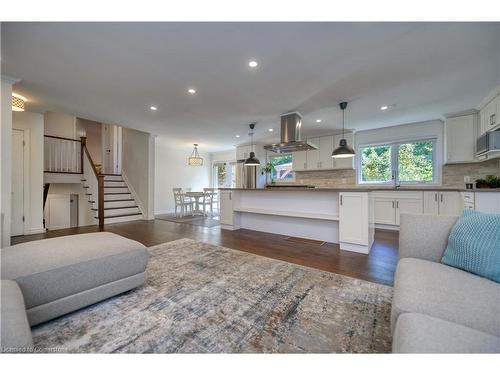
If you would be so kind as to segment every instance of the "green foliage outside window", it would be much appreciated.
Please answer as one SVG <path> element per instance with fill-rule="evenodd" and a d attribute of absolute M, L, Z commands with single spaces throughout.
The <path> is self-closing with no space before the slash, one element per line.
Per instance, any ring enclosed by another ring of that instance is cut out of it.
<path fill-rule="evenodd" d="M 362 182 L 385 182 L 391 180 L 391 146 L 378 146 L 376 147 L 369 147 L 363 148 L 361 153 L 362 161 Z"/>

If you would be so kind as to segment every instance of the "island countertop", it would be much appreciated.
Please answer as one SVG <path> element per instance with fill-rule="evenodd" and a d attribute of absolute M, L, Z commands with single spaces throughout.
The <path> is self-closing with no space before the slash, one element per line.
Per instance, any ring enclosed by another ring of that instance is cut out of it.
<path fill-rule="evenodd" d="M 397 188 L 391 187 L 366 187 L 324 188 L 318 187 L 314 188 L 302 187 L 283 187 L 261 188 L 218 188 L 222 191 L 255 191 L 270 192 L 291 191 L 304 192 L 302 191 L 321 192 L 329 192 L 327 191 L 336 192 L 370 192 L 387 191 L 391 192 L 404 191 L 440 191 L 447 192 L 445 191 L 454 192 L 500 192 L 500 189 L 469 189 L 447 188 L 436 186 L 427 186 L 425 187 L 401 187 Z"/>

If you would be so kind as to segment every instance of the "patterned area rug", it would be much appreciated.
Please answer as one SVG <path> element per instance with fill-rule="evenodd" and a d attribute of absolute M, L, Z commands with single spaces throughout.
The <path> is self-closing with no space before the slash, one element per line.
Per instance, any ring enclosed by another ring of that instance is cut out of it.
<path fill-rule="evenodd" d="M 390 318 L 392 287 L 385 286 L 230 249 L 186 239 L 182 239 L 150 248 L 147 282 L 144 286 L 39 326 L 33 329 L 34 342 L 37 347 L 60 348 L 65 352 L 198 353 L 290 353 L 314 352 L 319 353 L 366 353 L 389 352 L 391 347 Z"/>

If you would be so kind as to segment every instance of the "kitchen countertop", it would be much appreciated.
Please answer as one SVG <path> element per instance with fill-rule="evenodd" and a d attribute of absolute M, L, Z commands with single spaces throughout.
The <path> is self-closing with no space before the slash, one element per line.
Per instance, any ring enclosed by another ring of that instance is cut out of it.
<path fill-rule="evenodd" d="M 250 188 L 218 188 L 222 191 L 256 191 L 275 192 L 286 191 L 308 191 L 329 192 L 327 191 L 336 192 L 350 191 L 359 192 L 390 191 L 432 191 L 455 192 L 484 192 L 491 193 L 495 192 L 500 193 L 500 189 L 463 189 L 445 188 L 437 186 L 433 187 L 402 187 L 398 188 L 380 187 L 356 187 L 334 188 L 310 188 L 302 187 L 298 188 L 290 187 L 257 188 L 252 189 Z"/>

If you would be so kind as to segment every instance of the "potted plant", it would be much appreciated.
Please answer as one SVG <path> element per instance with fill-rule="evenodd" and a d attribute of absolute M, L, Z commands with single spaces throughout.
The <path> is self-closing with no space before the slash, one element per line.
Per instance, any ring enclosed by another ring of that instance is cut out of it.
<path fill-rule="evenodd" d="M 266 180 L 268 179 L 267 176 L 269 176 L 271 180 L 271 184 L 274 184 L 274 180 L 272 176 L 272 172 L 276 171 L 274 165 L 270 162 L 269 162 L 265 164 L 265 165 L 262 169 L 262 174 L 266 174 Z"/>
<path fill-rule="evenodd" d="M 486 181 L 488 184 L 490 188 L 500 188 L 500 177 L 492 175 L 488 175 L 487 177 L 486 175 Z"/>

